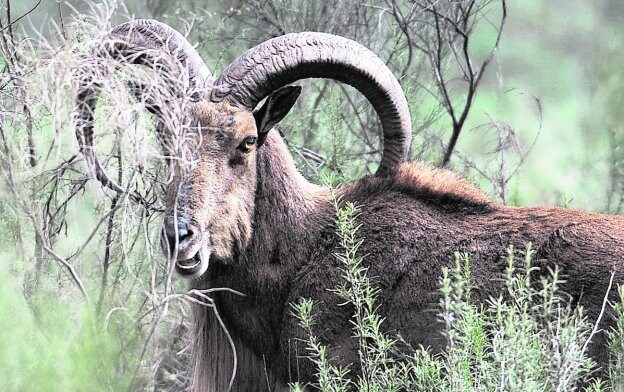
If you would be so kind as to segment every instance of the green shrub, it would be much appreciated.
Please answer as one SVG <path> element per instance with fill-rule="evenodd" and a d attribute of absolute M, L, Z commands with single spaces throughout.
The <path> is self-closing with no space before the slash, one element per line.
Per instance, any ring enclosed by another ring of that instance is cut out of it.
<path fill-rule="evenodd" d="M 440 289 L 439 316 L 444 326 L 441 332 L 447 339 L 446 350 L 434 355 L 422 347 L 406 352 L 398 343 L 401 338 L 388 336 L 381 328 L 383 317 L 377 313 L 376 297 L 378 293 L 362 264 L 363 256 L 357 254 L 363 240 L 357 237 L 357 205 L 335 201 L 337 233 L 342 242 L 336 256 L 343 266 L 343 282 L 334 292 L 355 309 L 352 316 L 353 336 L 357 343 L 362 372 L 353 378 L 348 369 L 337 367 L 326 354 L 328 350 L 313 333 L 314 317 L 312 299 L 302 299 L 293 306 L 293 312 L 307 335 L 307 354 L 317 367 L 318 384 L 314 386 L 323 391 L 462 391 L 567 391 L 583 389 L 590 391 L 616 390 L 622 383 L 622 366 L 624 334 L 624 289 L 620 288 L 622 303 L 614 305 L 618 322 L 616 328 L 610 332 L 613 355 L 610 370 L 611 382 L 591 378 L 596 367 L 584 349 L 593 329 L 581 307 L 573 308 L 560 289 L 560 270 L 539 271 L 532 264 L 533 252 L 529 243 L 524 252 L 516 252 L 511 246 L 508 250 L 505 293 L 478 306 L 471 299 L 472 284 L 469 255 L 456 253 L 454 268 L 443 268 Z M 292 390 L 302 390 L 300 385 L 294 384 Z"/>
<path fill-rule="evenodd" d="M 612 330 L 608 332 L 610 344 L 610 359 L 608 373 L 611 386 L 614 391 L 624 391 L 624 286 L 618 286 L 619 302 L 616 302 L 613 306 L 614 312 L 614 316 L 616 320 L 616 324 Z"/>

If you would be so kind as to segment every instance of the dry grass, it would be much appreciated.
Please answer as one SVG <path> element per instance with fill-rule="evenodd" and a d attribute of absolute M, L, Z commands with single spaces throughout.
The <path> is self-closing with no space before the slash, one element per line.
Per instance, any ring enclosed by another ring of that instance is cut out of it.
<path fill-rule="evenodd" d="M 0 77 L 2 92 L 0 99 L 0 153 L 2 182 L 0 217 L 4 223 L 0 236 L 3 246 L 0 260 L 18 283 L 19 293 L 31 307 L 19 311 L 35 315 L 36 330 L 45 331 L 57 321 L 49 309 L 55 309 L 73 320 L 55 335 L 50 335 L 51 343 L 65 340 L 84 327 L 94 332 L 83 338 L 94 339 L 112 335 L 112 341 L 106 340 L 107 361 L 92 361 L 95 368 L 105 367 L 114 378 L 125 380 L 133 390 L 151 389 L 155 386 L 168 390 L 182 388 L 188 384 L 187 326 L 189 302 L 200 302 L 205 294 L 186 291 L 182 283 L 173 279 L 173 269 L 161 256 L 159 242 L 163 210 L 162 189 L 168 181 L 166 165 L 157 135 L 152 132 L 154 120 L 145 109 L 146 103 L 138 101 L 128 92 L 127 81 L 138 81 L 147 92 L 163 85 L 162 77 L 140 67 L 120 67 L 113 59 L 95 59 L 91 54 L 103 32 L 110 30 L 112 13 L 121 11 L 114 1 L 93 7 L 93 15 L 65 23 L 56 43 L 41 38 L 37 40 L 19 40 L 16 33 L 3 29 L 1 52 L 7 69 Z M 73 110 L 79 78 L 85 78 L 100 85 L 103 93 L 96 109 L 95 139 L 99 156 L 113 178 L 128 191 L 121 194 L 102 188 L 93 178 L 79 150 L 74 134 Z M 145 94 L 147 104 L 160 104 L 168 109 L 161 118 L 168 128 L 179 130 L 168 141 L 172 147 L 186 143 L 197 134 L 183 122 L 186 101 L 172 98 L 178 88 L 188 88 L 187 76 L 183 74 L 165 81 L 172 87 L 169 94 Z M 46 384 L 53 389 L 72 374 L 68 370 Z M 19 389 L 7 375 L 3 390 Z M 76 358 L 94 353 L 76 352 Z M 143 200 L 143 204 L 133 201 L 136 194 Z"/>

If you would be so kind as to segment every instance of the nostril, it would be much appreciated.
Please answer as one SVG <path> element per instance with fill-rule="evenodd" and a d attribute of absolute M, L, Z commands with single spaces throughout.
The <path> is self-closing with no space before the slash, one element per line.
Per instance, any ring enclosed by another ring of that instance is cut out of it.
<path fill-rule="evenodd" d="M 178 248 L 182 247 L 191 240 L 194 235 L 194 231 L 190 229 L 186 223 L 182 221 L 177 221 L 177 230 L 175 225 L 173 224 L 173 220 L 168 219 L 165 223 L 164 228 L 164 234 L 167 242 L 170 249 L 174 249 L 177 245 Z"/>
<path fill-rule="evenodd" d="M 179 228 L 178 233 L 178 237 L 180 242 L 182 242 L 186 240 L 190 240 L 193 237 L 194 233 L 191 229 L 186 229 L 180 230 Z"/>

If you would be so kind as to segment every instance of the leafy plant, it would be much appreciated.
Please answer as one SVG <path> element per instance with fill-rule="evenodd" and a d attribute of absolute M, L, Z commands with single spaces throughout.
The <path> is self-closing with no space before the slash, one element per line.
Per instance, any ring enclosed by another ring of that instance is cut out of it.
<path fill-rule="evenodd" d="M 509 247 L 505 282 L 505 292 L 481 305 L 475 305 L 471 299 L 472 284 L 469 255 L 456 253 L 454 267 L 441 269 L 439 314 L 447 344 L 443 352 L 434 354 L 423 348 L 407 349 L 399 337 L 392 337 L 383 332 L 383 317 L 377 311 L 376 298 L 378 293 L 358 251 L 363 242 L 357 235 L 357 205 L 334 198 L 337 233 L 340 239 L 340 248 L 335 255 L 343 267 L 342 284 L 334 290 L 336 295 L 353 307 L 352 321 L 353 339 L 357 342 L 361 372 L 355 376 L 346 369 L 335 366 L 327 355 L 328 350 L 313 333 L 314 320 L 312 299 L 302 299 L 293 306 L 293 312 L 306 333 L 308 355 L 317 368 L 318 388 L 323 391 L 494 391 L 558 391 L 577 390 L 588 384 L 596 366 L 585 351 L 592 329 L 582 307 L 573 308 L 565 294 L 560 291 L 560 270 L 539 271 L 532 263 L 533 251 L 529 243 L 523 253 Z M 614 352 L 611 369 L 613 386 L 621 380 L 622 346 L 624 326 L 623 307 L 621 303 L 614 306 L 619 320 L 617 326 L 611 333 L 611 347 Z M 585 390 L 607 390 L 609 382 L 596 378 Z M 300 385 L 293 385 L 293 390 L 300 390 Z M 624 290 L 619 290 L 624 301 Z"/>

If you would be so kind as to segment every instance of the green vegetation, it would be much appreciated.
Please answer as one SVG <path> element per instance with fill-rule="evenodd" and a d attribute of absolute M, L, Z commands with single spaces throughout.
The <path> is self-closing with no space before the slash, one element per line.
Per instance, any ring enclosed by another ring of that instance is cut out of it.
<path fill-rule="evenodd" d="M 440 102 L 427 56 L 416 50 L 409 59 L 407 40 L 386 0 L 328 2 L 300 0 L 269 0 L 241 2 L 157 0 L 138 2 L 73 0 L 65 2 L 45 1 L 15 25 L 13 43 L 6 27 L 7 0 L 0 4 L 1 36 L 7 40 L 0 47 L 0 391 L 183 390 L 188 384 L 188 303 L 181 300 L 185 283 L 174 278 L 158 247 L 162 215 L 120 198 L 91 181 L 74 139 L 71 113 L 75 98 L 74 70 L 87 56 L 90 40 L 129 16 L 156 18 L 188 32 L 215 73 L 255 43 L 284 32 L 307 30 L 332 32 L 354 38 L 382 56 L 402 81 L 414 119 L 413 157 L 438 164 L 450 135 L 450 120 Z M 613 212 L 624 210 L 624 128 L 622 60 L 624 13 L 619 2 L 514 2 L 509 4 L 509 17 L 497 56 L 486 72 L 451 164 L 496 199 L 511 204 L 553 204 Z M 313 333 L 314 303 L 306 299 L 294 305 L 302 327 L 309 332 L 309 355 L 318 364 L 320 384 L 327 390 L 490 390 L 522 380 L 538 390 L 590 380 L 595 374 L 581 349 L 591 329 L 581 309 L 570 310 L 557 289 L 559 272 L 554 270 L 548 281 L 530 281 L 530 248 L 522 262 L 510 251 L 507 294 L 478 308 L 470 300 L 470 264 L 467 255 L 458 255 L 456 268 L 445 270 L 441 285 L 443 299 L 439 310 L 449 344 L 448 351 L 435 355 L 421 348 L 398 355 L 399 340 L 383 333 L 383 316 L 376 313 L 374 289 L 358 254 L 357 206 L 336 208 L 343 246 L 338 255 L 345 267 L 345 282 L 335 293 L 355 306 L 354 331 L 366 370 L 363 379 L 349 378 L 348 369 L 336 368 Z M 333 83 L 306 80 L 298 107 L 282 126 L 300 170 L 310 177 L 337 185 L 376 170 L 379 142 L 376 118 L 359 93 Z M 99 154 L 105 159 L 108 171 L 161 207 L 162 161 L 150 116 L 127 93 L 122 75 L 106 87 L 110 93 L 98 109 L 96 132 Z M 620 288 L 621 302 L 613 305 L 619 323 L 611 334 L 612 360 L 606 380 L 594 382 L 590 390 L 624 390 L 624 288 Z M 470 48 L 475 64 L 483 60 L 495 41 L 500 2 L 482 0 Z M 448 72 L 453 102 L 460 106 L 466 96 L 465 84 L 447 49 L 443 54 L 443 70 Z M 417 12 L 408 27 L 415 43 L 432 36 Z M 36 2 L 12 0 L 13 22 Z M 565 347 L 570 355 L 553 363 L 555 346 Z M 414 2 L 395 2 L 406 17 Z M 29 29 L 42 25 L 42 35 Z M 32 149 L 36 165 L 28 158 Z"/>
<path fill-rule="evenodd" d="M 131 374 L 117 372 L 120 367 L 117 336 L 112 332 L 99 328 L 92 308 L 84 305 L 79 299 L 77 303 L 61 303 L 53 296 L 45 297 L 38 295 L 27 298 L 21 295 L 21 290 L 8 267 L 8 258 L 2 257 L 0 264 L 0 391 L 95 391 L 126 390 L 130 383 Z"/>
<path fill-rule="evenodd" d="M 377 311 L 376 297 L 377 289 L 361 263 L 363 259 L 358 250 L 363 240 L 357 236 L 357 207 L 348 202 L 341 208 L 336 200 L 337 231 L 342 243 L 335 256 L 343 265 L 343 285 L 336 289 L 336 294 L 355 309 L 352 316 L 353 338 L 357 343 L 362 374 L 350 377 L 348 368 L 337 367 L 327 355 L 328 350 L 314 334 L 314 305 L 312 299 L 303 299 L 292 305 L 293 313 L 306 333 L 308 355 L 318 369 L 318 388 L 323 391 L 429 391 L 452 392 L 475 391 L 563 391 L 573 390 L 598 391 L 621 391 L 624 326 L 624 286 L 619 288 L 621 302 L 614 304 L 617 326 L 609 333 L 611 359 L 607 381 L 596 377 L 596 366 L 587 355 L 586 347 L 593 330 L 581 307 L 573 308 L 560 290 L 560 272 L 556 269 L 534 281 L 539 272 L 532 264 L 533 252 L 529 243 L 522 259 L 513 248 L 508 248 L 508 262 L 505 279 L 506 293 L 477 306 L 471 299 L 472 286 L 469 257 L 465 254 L 455 254 L 455 268 L 443 268 L 440 289 L 439 317 L 444 326 L 442 332 L 448 341 L 444 352 L 433 354 L 423 348 L 407 350 L 398 345 L 400 338 L 383 333 L 383 318 Z M 293 385 L 292 391 L 302 390 L 300 385 Z"/>

